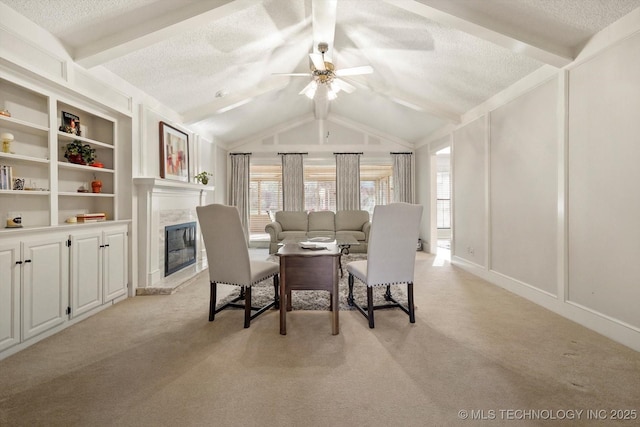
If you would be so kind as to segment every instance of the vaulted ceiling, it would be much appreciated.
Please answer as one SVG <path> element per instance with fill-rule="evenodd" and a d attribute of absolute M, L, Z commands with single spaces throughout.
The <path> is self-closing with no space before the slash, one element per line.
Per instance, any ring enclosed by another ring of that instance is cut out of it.
<path fill-rule="evenodd" d="M 287 122 L 312 115 L 320 119 L 335 115 L 413 144 L 443 126 L 460 121 L 460 115 L 544 65 L 561 67 L 571 62 L 595 33 L 640 6 L 639 0 L 183 0 L 0 0 L 57 37 L 74 60 L 84 68 L 104 67 L 182 115 L 184 122 L 225 142 L 243 140 Z M 310 73 L 309 53 L 317 51 L 318 41 L 330 44 L 327 54 L 338 69 L 369 65 L 375 70 L 372 74 L 344 77 L 356 89 L 351 93 L 340 92 L 336 100 L 310 99 L 298 93 L 311 81 L 309 76 L 283 76 L 276 73 Z"/>

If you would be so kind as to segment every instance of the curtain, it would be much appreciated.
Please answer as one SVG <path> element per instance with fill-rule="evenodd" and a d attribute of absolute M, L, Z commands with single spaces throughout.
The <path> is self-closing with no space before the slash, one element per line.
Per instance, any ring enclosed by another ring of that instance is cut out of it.
<path fill-rule="evenodd" d="M 347 210 L 360 210 L 360 153 L 335 153 L 336 157 L 336 211 Z"/>
<path fill-rule="evenodd" d="M 283 211 L 304 211 L 305 203 L 304 181 L 303 158 L 303 154 L 293 153 L 281 153 L 282 159 L 282 180 L 283 202 Z"/>
<path fill-rule="evenodd" d="M 250 202 L 249 198 L 250 178 L 250 154 L 237 154 L 235 153 L 231 155 L 231 173 L 229 197 L 229 205 L 237 207 L 240 214 L 241 221 L 245 234 L 245 239 L 249 242 Z"/>
<path fill-rule="evenodd" d="M 392 158 L 393 170 L 394 198 L 394 202 L 399 202 L 414 203 L 413 180 L 412 166 L 413 160 L 413 153 L 391 153 Z"/>

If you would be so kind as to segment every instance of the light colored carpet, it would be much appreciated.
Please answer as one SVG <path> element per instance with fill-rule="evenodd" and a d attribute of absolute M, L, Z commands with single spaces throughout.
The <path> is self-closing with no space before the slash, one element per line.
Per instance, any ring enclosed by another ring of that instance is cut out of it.
<path fill-rule="evenodd" d="M 614 422 L 587 419 L 586 410 L 640 409 L 640 354 L 452 266 L 427 254 L 417 253 L 415 292 L 418 308 L 414 325 L 400 309 L 376 312 L 376 329 L 368 329 L 365 318 L 356 311 L 340 312 L 340 335 L 332 336 L 328 311 L 298 311 L 287 314 L 287 336 L 278 335 L 278 313 L 272 310 L 252 322 L 250 329 L 243 329 L 241 311 L 225 311 L 208 323 L 208 282 L 205 277 L 169 296 L 150 296 L 131 298 L 0 362 L 0 426 L 335 426 L 602 425 Z M 580 419 L 565 420 L 508 419 L 544 413 L 546 409 L 557 418 L 561 410 L 584 410 Z M 495 418 L 480 422 L 460 419 L 460 411 L 474 411 L 475 417 Z M 617 425 L 635 425 L 628 421 Z"/>

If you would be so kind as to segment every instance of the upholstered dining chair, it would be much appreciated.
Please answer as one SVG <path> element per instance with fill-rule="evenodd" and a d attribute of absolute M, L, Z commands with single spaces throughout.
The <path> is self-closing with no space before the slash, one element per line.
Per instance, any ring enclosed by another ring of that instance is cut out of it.
<path fill-rule="evenodd" d="M 234 206 L 228 206 L 217 204 L 196 207 L 199 224 L 202 232 L 207 255 L 210 283 L 209 321 L 213 321 L 216 313 L 231 307 L 244 308 L 244 328 L 249 328 L 251 320 L 272 307 L 279 308 L 279 275 L 279 264 L 274 262 L 250 260 L 246 238 L 241 223 L 238 209 Z M 253 307 L 251 301 L 251 292 L 252 286 L 273 276 L 274 298 L 269 303 L 261 307 Z M 217 289 L 218 283 L 240 286 L 240 292 L 239 296 L 216 309 Z M 237 303 L 244 299 L 244 304 Z"/>
<path fill-rule="evenodd" d="M 414 268 L 422 206 L 405 203 L 395 203 L 388 205 L 375 206 L 372 220 L 367 255 L 367 259 L 350 262 L 346 267 L 348 274 L 348 304 L 355 307 L 368 319 L 370 328 L 374 328 L 374 310 L 398 307 L 408 314 L 410 323 L 415 323 L 415 313 L 413 293 Z M 366 310 L 355 301 L 353 294 L 354 277 L 367 286 L 367 301 Z M 403 306 L 391 295 L 391 284 L 407 284 L 407 306 Z M 387 303 L 380 305 L 374 305 L 373 292 L 373 286 L 386 286 L 384 297 Z"/>

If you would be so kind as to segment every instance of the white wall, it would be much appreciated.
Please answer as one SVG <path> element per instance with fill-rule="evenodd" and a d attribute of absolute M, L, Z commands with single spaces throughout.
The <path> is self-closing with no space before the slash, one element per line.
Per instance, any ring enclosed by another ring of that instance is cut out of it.
<path fill-rule="evenodd" d="M 637 330 L 640 326 L 640 194 L 637 187 L 640 182 L 640 34 L 635 34 L 592 59 L 578 65 L 569 72 L 568 211 L 568 279 L 567 298 L 570 302 L 618 320 Z"/>
<path fill-rule="evenodd" d="M 452 255 L 481 266 L 486 266 L 487 230 L 487 201 L 486 197 L 487 185 L 486 173 L 487 167 L 487 153 L 486 140 L 487 132 L 486 119 L 482 117 L 462 126 L 453 133 L 452 166 L 452 178 L 453 193 L 452 197 L 453 213 L 453 236 Z"/>
<path fill-rule="evenodd" d="M 589 54 L 562 70 L 542 69 L 465 115 L 463 123 L 453 131 L 453 188 L 454 228 L 453 263 L 626 345 L 640 351 L 640 242 L 640 193 L 637 188 L 640 177 L 640 35 L 640 19 L 623 19 L 594 39 L 587 49 Z M 640 10 L 633 16 L 640 18 Z"/>

